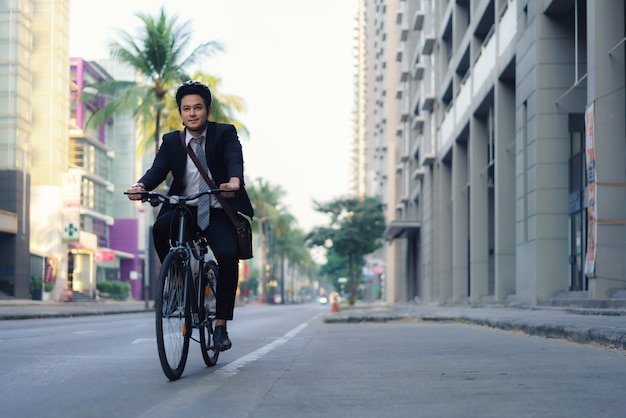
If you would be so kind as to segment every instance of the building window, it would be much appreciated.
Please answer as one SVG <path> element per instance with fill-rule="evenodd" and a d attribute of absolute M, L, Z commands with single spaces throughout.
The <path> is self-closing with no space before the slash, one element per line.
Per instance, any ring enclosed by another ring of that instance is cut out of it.
<path fill-rule="evenodd" d="M 569 258 L 570 270 L 569 291 L 582 291 L 587 290 L 587 282 L 584 272 L 584 263 L 586 248 L 587 213 L 585 191 L 587 186 L 585 148 L 584 114 L 569 114 L 570 145 L 569 170 L 569 196 L 568 201 L 569 211 Z"/>

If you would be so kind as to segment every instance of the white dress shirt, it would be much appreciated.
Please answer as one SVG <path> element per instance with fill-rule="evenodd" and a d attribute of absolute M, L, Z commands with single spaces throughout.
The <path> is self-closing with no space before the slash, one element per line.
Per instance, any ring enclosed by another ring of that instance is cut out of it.
<path fill-rule="evenodd" d="M 186 161 L 185 182 L 186 186 L 183 194 L 187 196 L 199 192 L 199 182 L 204 180 L 195 164 L 189 155 L 187 155 Z M 195 139 L 188 130 L 185 130 L 186 134 L 185 141 L 185 146 L 189 145 L 190 142 Z M 222 207 L 214 196 L 210 196 L 211 207 Z M 202 141 L 194 141 L 190 144 L 192 149 L 197 156 L 196 147 L 198 143 L 205 143 Z M 206 128 L 198 139 L 204 138 L 206 142 L 206 135 L 207 131 Z M 192 206 L 197 206 L 197 200 L 189 203 Z M 213 180 L 210 170 L 207 173 L 210 179 Z"/>

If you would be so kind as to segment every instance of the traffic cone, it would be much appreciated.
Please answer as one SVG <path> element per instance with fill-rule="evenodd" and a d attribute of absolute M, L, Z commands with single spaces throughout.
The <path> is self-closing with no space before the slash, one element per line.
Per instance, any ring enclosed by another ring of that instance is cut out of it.
<path fill-rule="evenodd" d="M 337 293 L 333 293 L 330 297 L 331 301 L 331 312 L 334 313 L 338 313 L 339 311 L 339 296 Z"/>

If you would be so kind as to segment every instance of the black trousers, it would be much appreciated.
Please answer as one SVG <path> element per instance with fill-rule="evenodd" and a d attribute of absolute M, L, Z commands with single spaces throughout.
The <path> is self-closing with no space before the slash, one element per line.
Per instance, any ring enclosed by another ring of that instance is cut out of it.
<path fill-rule="evenodd" d="M 206 230 L 202 231 L 215 255 L 219 268 L 216 304 L 216 319 L 232 320 L 238 283 L 238 261 L 237 239 L 235 227 L 222 209 L 211 208 L 210 213 L 210 223 Z M 153 234 L 155 249 L 162 263 L 170 248 L 169 238 L 171 233 L 177 236 L 178 230 L 178 216 L 174 216 L 176 210 L 170 210 L 162 214 L 157 218 L 153 227 Z M 196 222 L 197 208 L 191 207 L 193 218 L 193 226 L 197 229 Z M 188 235 L 193 236 L 193 233 Z"/>

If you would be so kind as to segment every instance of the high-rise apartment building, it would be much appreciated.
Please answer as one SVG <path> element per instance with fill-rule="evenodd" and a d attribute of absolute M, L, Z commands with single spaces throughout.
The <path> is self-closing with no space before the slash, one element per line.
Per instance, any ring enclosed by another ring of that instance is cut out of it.
<path fill-rule="evenodd" d="M 561 298 L 604 300 L 623 295 L 626 284 L 626 237 L 625 6 L 621 0 L 363 0 L 361 6 L 365 13 L 361 32 L 366 44 L 363 83 L 367 103 L 364 120 L 360 121 L 366 128 L 368 193 L 384 199 L 387 217 L 385 267 L 386 301 L 391 302 L 411 300 L 416 297 L 428 302 L 463 301 L 516 301 L 529 304 L 558 303 Z"/>

